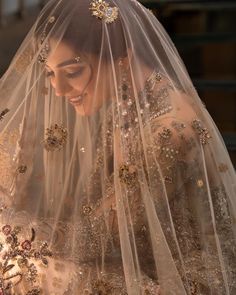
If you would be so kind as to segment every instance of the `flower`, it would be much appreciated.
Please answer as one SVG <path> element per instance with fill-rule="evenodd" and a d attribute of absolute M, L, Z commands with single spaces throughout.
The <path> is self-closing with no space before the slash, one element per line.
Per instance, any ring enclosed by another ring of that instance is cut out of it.
<path fill-rule="evenodd" d="M 21 245 L 22 249 L 27 250 L 27 251 L 31 250 L 31 248 L 32 246 L 30 241 L 29 240 L 25 240 Z"/>
<path fill-rule="evenodd" d="M 10 234 L 12 230 L 11 226 L 10 225 L 6 225 L 2 227 L 2 231 L 6 236 Z"/>

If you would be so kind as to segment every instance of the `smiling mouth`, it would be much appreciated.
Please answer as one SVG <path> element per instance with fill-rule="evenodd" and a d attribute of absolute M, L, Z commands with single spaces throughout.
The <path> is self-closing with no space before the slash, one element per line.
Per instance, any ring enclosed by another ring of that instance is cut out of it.
<path fill-rule="evenodd" d="M 82 95 L 81 95 L 74 97 L 68 98 L 69 102 L 73 105 L 75 106 L 82 105 L 84 101 L 86 94 Z"/>

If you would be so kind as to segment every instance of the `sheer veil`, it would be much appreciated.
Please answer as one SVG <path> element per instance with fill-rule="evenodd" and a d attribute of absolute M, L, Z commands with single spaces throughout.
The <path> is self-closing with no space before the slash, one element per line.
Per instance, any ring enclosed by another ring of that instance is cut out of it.
<path fill-rule="evenodd" d="M 235 197 L 236 189 L 235 172 L 219 132 L 201 101 L 173 44 L 164 29 L 152 13 L 135 0 L 51 0 L 44 8 L 0 82 L 0 203 L 1 208 L 0 255 L 0 293 L 7 294 L 76 294 L 181 295 L 188 294 L 236 294 L 236 244 L 235 235 L 236 201 Z"/>

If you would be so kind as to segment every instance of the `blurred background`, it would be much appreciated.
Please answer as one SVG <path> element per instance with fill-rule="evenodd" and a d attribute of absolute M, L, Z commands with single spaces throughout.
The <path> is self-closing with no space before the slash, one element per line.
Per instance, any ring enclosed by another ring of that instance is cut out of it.
<path fill-rule="evenodd" d="M 184 61 L 195 86 L 198 92 L 221 132 L 233 162 L 236 168 L 236 0 L 201 1 L 159 0 L 140 0 L 147 8 L 151 9 L 170 35 Z M 0 77 L 4 73 L 21 42 L 34 22 L 39 12 L 48 0 L 0 0 Z"/>

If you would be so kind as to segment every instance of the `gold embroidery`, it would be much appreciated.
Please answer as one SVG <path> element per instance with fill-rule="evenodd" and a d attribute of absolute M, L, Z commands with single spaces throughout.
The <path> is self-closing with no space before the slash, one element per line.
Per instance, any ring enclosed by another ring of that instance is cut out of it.
<path fill-rule="evenodd" d="M 92 213 L 92 209 L 91 206 L 87 205 L 84 205 L 83 207 L 83 211 L 84 215 L 90 215 Z"/>
<path fill-rule="evenodd" d="M 33 56 L 33 52 L 32 48 L 28 47 L 20 54 L 16 61 L 15 66 L 15 70 L 20 74 L 24 73 L 24 72 L 27 68 L 32 60 Z"/>
<path fill-rule="evenodd" d="M 3 226 L 0 232 L 1 243 L 2 249 L 4 248 L 4 255 L 1 255 L 0 279 L 1 283 L 0 288 L 0 293 L 3 292 L 3 294 L 11 292 L 14 287 L 20 284 L 23 279 L 31 283 L 30 284 L 27 294 L 40 294 L 41 290 L 37 285 L 38 271 L 35 262 L 40 260 L 44 265 L 48 257 L 52 257 L 52 252 L 48 248 L 47 243 L 43 243 L 40 247 L 31 247 L 34 239 L 33 235 L 30 240 L 23 240 L 23 242 L 20 241 L 22 237 L 18 235 L 21 233 L 21 228 L 17 226 L 13 228 L 13 227 L 8 224 Z M 32 229 L 32 233 L 36 233 Z"/>
<path fill-rule="evenodd" d="M 7 131 L 0 134 L 0 187 L 4 190 L 9 191 L 13 183 L 13 181 L 16 169 L 15 164 L 13 160 L 13 155 L 15 151 L 18 138 L 19 138 L 19 130 L 16 129 L 11 132 L 7 132 Z"/>
<path fill-rule="evenodd" d="M 162 130 L 162 132 L 159 132 L 158 135 L 161 141 L 165 141 L 170 139 L 172 135 L 172 133 L 170 129 L 169 128 L 165 128 L 165 126 Z"/>
<path fill-rule="evenodd" d="M 196 119 L 192 122 L 192 126 L 197 132 L 199 136 L 201 144 L 204 145 L 208 143 L 208 141 L 211 137 L 208 130 L 206 129 L 208 128 L 203 127 L 201 121 Z"/>
<path fill-rule="evenodd" d="M 197 186 L 201 188 L 202 187 L 204 186 L 204 183 L 202 179 L 199 179 L 197 182 Z"/>
<path fill-rule="evenodd" d="M 131 165 L 130 166 L 123 164 L 119 169 L 119 177 L 122 183 L 123 183 L 129 186 L 135 186 L 137 178 L 137 173 L 135 167 Z"/>
<path fill-rule="evenodd" d="M 108 3 L 102 0 L 93 0 L 90 5 L 90 10 L 92 11 L 92 15 L 100 19 L 105 19 L 103 20 L 107 23 L 111 23 L 115 21 L 118 17 L 118 8 L 116 7 L 110 7 Z"/>
<path fill-rule="evenodd" d="M 228 172 L 228 168 L 229 169 L 227 165 L 223 163 L 221 163 L 218 167 L 219 171 L 222 173 L 226 172 L 227 170 Z"/>
<path fill-rule="evenodd" d="M 49 128 L 46 129 L 46 139 L 43 141 L 44 147 L 47 151 L 51 151 L 60 150 L 66 145 L 68 134 L 67 129 L 62 126 L 61 126 L 57 124 L 53 125 Z"/>
<path fill-rule="evenodd" d="M 105 295 L 112 294 L 113 289 L 111 285 L 107 282 L 109 281 L 100 280 L 96 280 L 98 281 L 94 281 L 92 285 L 93 291 L 94 292 L 96 293 L 94 294 L 103 294 Z"/>

